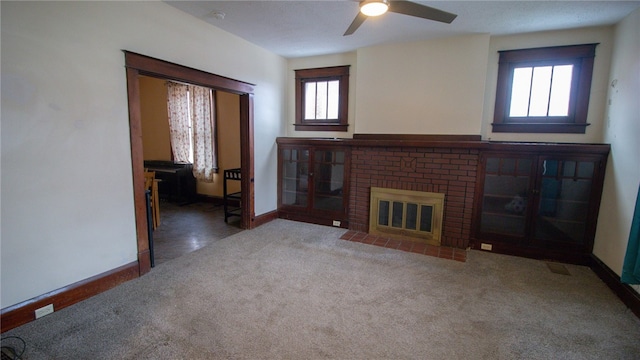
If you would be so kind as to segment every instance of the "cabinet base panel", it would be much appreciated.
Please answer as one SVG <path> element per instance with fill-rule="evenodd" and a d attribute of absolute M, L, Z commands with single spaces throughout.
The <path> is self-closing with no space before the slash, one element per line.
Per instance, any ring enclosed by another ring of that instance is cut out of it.
<path fill-rule="evenodd" d="M 278 211 L 278 218 L 296 221 L 316 224 L 321 225 L 332 226 L 347 229 L 349 228 L 349 222 L 346 220 L 335 218 L 336 219 L 323 218 L 302 213 L 294 213 L 282 211 Z M 337 225 L 333 222 L 339 222 L 339 225 Z"/>
<path fill-rule="evenodd" d="M 542 248 L 525 247 L 496 241 L 490 241 L 478 239 L 472 239 L 471 244 L 471 248 L 475 250 L 489 251 L 495 253 L 523 257 L 541 260 L 553 261 L 586 266 L 591 266 L 591 253 L 586 252 L 566 251 L 555 251 Z M 491 250 L 487 250 L 488 246 L 486 245 L 490 245 Z"/>

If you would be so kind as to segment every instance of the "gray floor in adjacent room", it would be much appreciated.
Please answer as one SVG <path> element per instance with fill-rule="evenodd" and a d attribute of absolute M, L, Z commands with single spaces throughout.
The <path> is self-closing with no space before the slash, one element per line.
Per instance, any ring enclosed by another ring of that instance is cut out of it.
<path fill-rule="evenodd" d="M 198 202 L 187 204 L 181 204 L 173 202 L 160 201 L 160 225 L 153 233 L 154 243 L 155 266 L 201 248 L 221 239 L 242 231 L 239 226 L 240 217 L 231 217 L 228 224 L 224 222 L 224 213 L 222 205 L 204 202 Z"/>

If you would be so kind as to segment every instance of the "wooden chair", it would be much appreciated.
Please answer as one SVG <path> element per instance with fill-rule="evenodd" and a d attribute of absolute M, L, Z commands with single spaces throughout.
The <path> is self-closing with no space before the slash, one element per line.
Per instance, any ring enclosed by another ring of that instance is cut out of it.
<path fill-rule="evenodd" d="M 155 230 L 160 224 L 160 210 L 159 206 L 158 183 L 159 179 L 155 179 L 155 171 L 145 171 L 144 175 L 145 179 L 145 189 L 150 190 L 151 194 L 151 204 L 153 223 L 153 229 Z"/>

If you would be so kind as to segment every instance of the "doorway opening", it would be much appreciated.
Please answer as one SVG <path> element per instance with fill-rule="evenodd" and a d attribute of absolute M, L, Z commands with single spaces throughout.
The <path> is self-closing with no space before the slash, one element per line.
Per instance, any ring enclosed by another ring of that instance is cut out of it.
<path fill-rule="evenodd" d="M 149 271 L 151 266 L 149 244 L 148 227 L 144 181 L 144 159 L 143 150 L 139 76 L 147 76 L 188 83 L 239 95 L 240 113 L 240 157 L 241 181 L 240 188 L 242 209 L 240 224 L 241 229 L 251 229 L 253 225 L 252 221 L 255 217 L 253 179 L 254 175 L 253 138 L 253 89 L 254 85 L 191 68 L 127 51 L 124 51 L 129 105 L 130 130 L 136 226 L 139 271 L 140 275 Z"/>

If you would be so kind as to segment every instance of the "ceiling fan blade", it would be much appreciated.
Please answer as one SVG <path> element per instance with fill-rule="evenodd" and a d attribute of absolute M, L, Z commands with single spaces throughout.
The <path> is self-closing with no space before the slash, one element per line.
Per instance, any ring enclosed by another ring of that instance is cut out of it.
<path fill-rule="evenodd" d="M 368 17 L 360 12 L 358 12 L 358 14 L 353 21 L 349 27 L 343 35 L 343 36 L 347 36 L 353 34 L 367 18 Z"/>
<path fill-rule="evenodd" d="M 458 15 L 450 13 L 424 5 L 422 5 L 408 1 L 390 0 L 388 11 L 422 18 L 447 23 L 451 23 Z"/>

